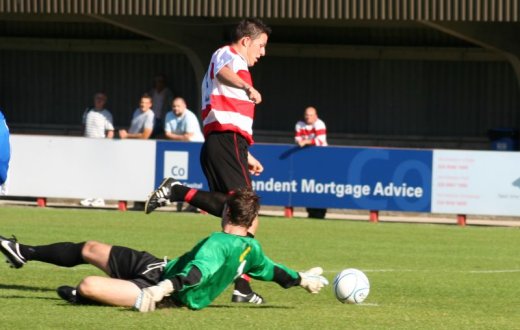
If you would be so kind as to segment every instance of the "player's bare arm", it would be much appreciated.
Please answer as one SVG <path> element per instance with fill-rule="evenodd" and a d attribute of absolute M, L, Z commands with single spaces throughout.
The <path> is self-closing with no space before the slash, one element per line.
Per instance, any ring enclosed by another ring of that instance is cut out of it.
<path fill-rule="evenodd" d="M 217 79 L 224 84 L 232 87 L 239 88 L 245 90 L 250 100 L 257 104 L 261 103 L 262 97 L 260 93 L 252 86 L 247 83 L 228 67 L 224 66 L 217 74 Z"/>

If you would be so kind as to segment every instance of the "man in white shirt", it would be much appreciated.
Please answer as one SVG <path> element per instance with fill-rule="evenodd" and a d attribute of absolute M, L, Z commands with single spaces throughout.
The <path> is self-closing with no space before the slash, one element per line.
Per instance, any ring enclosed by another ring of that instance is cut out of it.
<path fill-rule="evenodd" d="M 111 113 L 105 108 L 107 100 L 107 95 L 103 92 L 97 92 L 94 96 L 94 105 L 90 107 L 87 107 L 83 114 L 84 136 L 90 138 L 113 138 L 114 134 L 113 118 Z M 101 207 L 105 206 L 105 201 L 101 198 L 87 198 L 80 201 L 80 205 L 86 206 Z"/>
<path fill-rule="evenodd" d="M 105 108 L 107 100 L 107 95 L 103 92 L 99 92 L 94 95 L 94 105 L 86 109 L 83 114 L 84 136 L 91 138 L 113 138 L 114 134 L 113 118 L 111 113 Z"/>
<path fill-rule="evenodd" d="M 165 135 L 168 139 L 176 141 L 203 142 L 204 138 L 196 115 L 188 109 L 185 100 L 181 97 L 176 97 L 172 103 L 172 111 L 170 111 L 166 114 L 164 127 Z"/>

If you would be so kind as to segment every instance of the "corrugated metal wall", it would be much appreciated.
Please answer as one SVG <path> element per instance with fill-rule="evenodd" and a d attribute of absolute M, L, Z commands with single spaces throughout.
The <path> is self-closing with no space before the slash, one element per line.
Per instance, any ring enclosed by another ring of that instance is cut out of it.
<path fill-rule="evenodd" d="M 198 104 L 196 83 L 191 65 L 185 56 L 176 54 L 169 55 L 145 54 L 114 54 L 67 52 L 46 52 L 2 51 L 0 55 L 0 105 L 5 108 L 6 116 L 11 123 L 28 123 L 70 125 L 81 125 L 81 116 L 85 107 L 92 104 L 92 95 L 99 90 L 107 91 L 109 98 L 108 108 L 112 111 L 116 125 L 124 127 L 129 125 L 132 112 L 138 105 L 140 95 L 151 90 L 154 75 L 162 73 L 166 75 L 175 94 L 185 97 L 189 105 Z"/>
<path fill-rule="evenodd" d="M 399 20 L 477 21 L 519 22 L 519 7 L 518 0 L 207 0 L 79 0 L 75 1 L 61 0 L 1 0 L 0 5 L 0 13 L 98 14 L 103 15 L 142 15 L 214 17 L 242 17 L 253 16 L 265 18 L 326 19 Z"/>
<path fill-rule="evenodd" d="M 264 101 L 258 108 L 255 124 L 256 129 L 291 131 L 307 105 L 315 105 L 331 133 L 435 136 L 485 136 L 489 128 L 505 126 L 520 128 L 520 93 L 514 72 L 507 62 L 447 62 L 429 61 L 310 59 L 299 59 L 266 57 L 252 70 L 255 83 L 264 96 Z"/>
<path fill-rule="evenodd" d="M 517 81 L 508 62 L 459 62 L 293 58 L 266 56 L 252 70 L 255 86 L 263 93 L 264 102 L 258 106 L 254 128 L 259 130 L 292 132 L 305 107 L 315 104 L 331 133 L 389 135 L 446 136 L 485 136 L 487 129 L 502 126 L 520 127 L 520 94 Z M 0 104 L 5 107 L 9 122 L 15 124 L 79 125 L 84 108 L 91 103 L 92 93 L 101 88 L 109 93 L 109 108 L 114 114 L 116 125 L 126 127 L 140 95 L 150 87 L 152 77 L 159 72 L 166 72 L 175 93 L 186 97 L 189 105 L 196 105 L 198 88 L 191 67 L 183 55 L 114 54 L 46 52 L 2 51 L 0 55 Z"/>

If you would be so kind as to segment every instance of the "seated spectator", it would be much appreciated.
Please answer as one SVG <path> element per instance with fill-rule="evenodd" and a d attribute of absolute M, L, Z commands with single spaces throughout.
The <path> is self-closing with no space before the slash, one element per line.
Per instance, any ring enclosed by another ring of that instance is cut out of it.
<path fill-rule="evenodd" d="M 325 124 L 318 116 L 316 108 L 310 106 L 306 108 L 303 121 L 298 121 L 295 128 L 295 142 L 301 147 L 312 145 L 319 146 L 327 146 L 326 132 L 326 128 Z M 315 218 L 324 219 L 328 209 L 316 208 L 307 208 L 308 216 L 310 218 Z"/>
<path fill-rule="evenodd" d="M 105 108 L 107 100 L 107 95 L 103 92 L 99 92 L 94 95 L 94 105 L 86 108 L 83 114 L 84 136 L 91 138 L 113 138 L 114 134 L 113 118 L 111 113 Z M 101 198 L 87 198 L 80 201 L 80 204 L 84 206 L 89 206 L 100 207 L 105 206 L 105 201 Z"/>
<path fill-rule="evenodd" d="M 185 101 L 182 97 L 176 97 L 172 103 L 172 111 L 167 112 L 164 126 L 165 136 L 169 139 L 177 141 L 203 142 L 204 138 L 200 126 L 199 122 L 195 114 L 187 108 Z"/>
<path fill-rule="evenodd" d="M 149 139 L 152 134 L 154 126 L 154 113 L 152 109 L 152 98 L 148 94 L 144 94 L 141 98 L 140 103 L 140 107 L 134 111 L 130 127 L 128 131 L 123 129 L 119 130 L 119 135 L 121 139 L 125 139 L 129 138 L 136 139 Z"/>

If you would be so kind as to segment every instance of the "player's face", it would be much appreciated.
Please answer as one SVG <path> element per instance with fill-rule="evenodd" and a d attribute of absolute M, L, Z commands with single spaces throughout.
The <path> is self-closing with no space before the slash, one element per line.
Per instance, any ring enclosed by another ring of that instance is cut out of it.
<path fill-rule="evenodd" d="M 173 112 L 177 117 L 182 116 L 186 108 L 186 107 L 185 103 L 181 100 L 175 100 L 172 105 L 172 110 Z"/>
<path fill-rule="evenodd" d="M 266 46 L 268 39 L 267 34 L 263 33 L 260 36 L 254 39 L 248 39 L 247 54 L 247 63 L 250 68 L 259 60 L 259 58 L 266 55 Z"/>
<path fill-rule="evenodd" d="M 142 111 L 146 111 L 150 109 L 152 105 L 151 99 L 150 98 L 146 98 L 142 97 L 140 103 L 140 107 Z"/>

